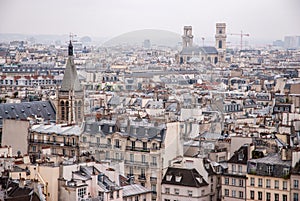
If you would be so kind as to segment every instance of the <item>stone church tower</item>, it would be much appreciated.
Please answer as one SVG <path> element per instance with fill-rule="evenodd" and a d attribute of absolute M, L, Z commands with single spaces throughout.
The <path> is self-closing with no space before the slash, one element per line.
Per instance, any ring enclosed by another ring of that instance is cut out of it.
<path fill-rule="evenodd" d="M 73 50 L 73 46 L 71 40 L 68 49 L 68 58 L 61 87 L 58 91 L 57 114 L 57 123 L 79 124 L 83 121 L 84 115 L 84 92 L 82 87 L 80 84 L 77 73 L 76 66 L 74 65 Z"/>
<path fill-rule="evenodd" d="M 183 48 L 188 47 L 192 47 L 193 45 L 193 39 L 192 30 L 192 26 L 184 26 L 184 35 L 182 36 L 182 40 Z"/>
<path fill-rule="evenodd" d="M 219 61 L 223 61 L 225 60 L 226 50 L 226 37 L 227 39 L 226 30 L 226 23 L 216 23 L 216 31 L 215 38 L 216 44 L 215 46 L 218 52 L 219 56 Z"/>

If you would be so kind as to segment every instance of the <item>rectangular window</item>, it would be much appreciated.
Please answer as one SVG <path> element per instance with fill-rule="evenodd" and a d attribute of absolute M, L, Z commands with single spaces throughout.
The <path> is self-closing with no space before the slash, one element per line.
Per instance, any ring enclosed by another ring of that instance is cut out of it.
<path fill-rule="evenodd" d="M 165 192 L 166 194 L 170 194 L 170 188 L 165 188 Z"/>
<path fill-rule="evenodd" d="M 100 144 L 100 137 L 97 137 L 97 144 Z"/>
<path fill-rule="evenodd" d="M 233 173 L 236 172 L 236 165 L 232 164 L 232 171 Z"/>
<path fill-rule="evenodd" d="M 262 192 L 259 191 L 258 194 L 258 200 L 262 200 Z"/>
<path fill-rule="evenodd" d="M 193 196 L 193 191 L 189 190 L 188 191 L 188 196 L 191 197 Z"/>
<path fill-rule="evenodd" d="M 239 191 L 239 198 L 243 198 L 244 196 L 243 195 L 243 191 Z"/>
<path fill-rule="evenodd" d="M 283 181 L 283 188 L 282 186 L 283 190 L 287 190 L 287 181 Z"/>
<path fill-rule="evenodd" d="M 156 184 L 152 184 L 151 187 L 152 192 L 156 192 Z"/>
<path fill-rule="evenodd" d="M 179 189 L 175 188 L 174 190 L 174 194 L 177 195 L 179 195 Z"/>
<path fill-rule="evenodd" d="M 255 197 L 254 192 L 255 191 L 250 191 L 250 199 L 254 200 Z"/>
<path fill-rule="evenodd" d="M 115 139 L 115 148 L 120 148 L 120 144 L 119 139 Z"/>
<path fill-rule="evenodd" d="M 266 195 L 266 201 L 271 201 L 271 194 L 267 192 Z"/>
<path fill-rule="evenodd" d="M 250 180 L 250 184 L 251 186 L 255 186 L 255 178 L 251 177 Z"/>
<path fill-rule="evenodd" d="M 274 182 L 274 187 L 275 189 L 279 189 L 279 182 L 280 181 L 276 180 Z"/>
<path fill-rule="evenodd" d="M 242 165 L 238 165 L 238 173 L 242 173 Z"/>
<path fill-rule="evenodd" d="M 299 201 L 299 194 L 297 193 L 293 193 L 293 201 Z"/>
<path fill-rule="evenodd" d="M 134 162 L 134 155 L 132 154 L 130 154 L 130 162 Z"/>
<path fill-rule="evenodd" d="M 271 183 L 270 179 L 266 179 L 266 188 L 270 188 Z"/>
<path fill-rule="evenodd" d="M 232 185 L 235 186 L 236 184 L 236 179 L 232 178 Z"/>
<path fill-rule="evenodd" d="M 224 191 L 225 196 L 229 196 L 229 191 L 230 190 L 226 189 Z"/>
<path fill-rule="evenodd" d="M 78 197 L 83 198 L 84 195 L 86 195 L 86 188 L 79 188 L 78 191 Z"/>
<path fill-rule="evenodd" d="M 258 186 L 261 187 L 262 187 L 263 183 L 261 178 L 259 178 L 258 181 Z"/>
<path fill-rule="evenodd" d="M 283 194 L 282 197 L 282 201 L 287 201 L 287 195 Z"/>
<path fill-rule="evenodd" d="M 147 150 L 147 142 L 143 142 L 143 150 Z"/>
<path fill-rule="evenodd" d="M 142 163 L 146 163 L 146 156 L 144 155 L 141 156 L 142 162 Z"/>
<path fill-rule="evenodd" d="M 111 191 L 110 194 L 110 198 L 113 199 L 114 198 L 113 191 Z"/>
<path fill-rule="evenodd" d="M 236 190 L 232 190 L 232 197 L 236 197 Z"/>
<path fill-rule="evenodd" d="M 297 189 L 299 188 L 299 180 L 294 180 L 293 184 L 294 182 L 294 188 Z"/>
<path fill-rule="evenodd" d="M 153 156 L 152 159 L 152 165 L 157 165 L 157 157 Z"/>
<path fill-rule="evenodd" d="M 243 179 L 239 179 L 239 186 L 242 187 L 243 187 L 244 183 L 243 185 Z"/>
<path fill-rule="evenodd" d="M 267 168 L 267 172 L 269 175 L 273 173 L 273 166 L 272 165 L 268 165 Z"/>
<path fill-rule="evenodd" d="M 229 185 L 229 178 L 227 177 L 225 177 L 225 185 Z"/>
<path fill-rule="evenodd" d="M 275 193 L 275 201 L 279 201 L 279 194 Z"/>

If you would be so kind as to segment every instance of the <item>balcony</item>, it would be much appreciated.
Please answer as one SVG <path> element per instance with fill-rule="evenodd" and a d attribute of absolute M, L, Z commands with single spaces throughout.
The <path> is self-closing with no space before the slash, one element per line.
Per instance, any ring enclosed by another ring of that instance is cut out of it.
<path fill-rule="evenodd" d="M 154 182 L 157 183 L 157 177 L 150 177 L 150 182 Z"/>
<path fill-rule="evenodd" d="M 34 139 L 30 139 L 27 141 L 31 144 L 37 144 L 46 145 L 61 146 L 76 147 L 78 147 L 78 143 L 74 143 L 74 144 L 70 142 L 65 142 L 55 141 L 39 140 Z"/>
<path fill-rule="evenodd" d="M 105 160 L 115 161 L 119 161 L 120 162 L 124 160 L 124 158 L 123 157 L 119 158 L 110 158 L 106 157 Z"/>
<path fill-rule="evenodd" d="M 151 162 L 150 165 L 152 167 L 157 167 L 157 163 L 155 163 Z"/>
<path fill-rule="evenodd" d="M 138 179 L 141 180 L 145 181 L 146 180 L 146 176 L 144 175 L 140 175 L 139 174 Z"/>
<path fill-rule="evenodd" d="M 97 143 L 89 143 L 87 144 L 91 147 L 104 148 L 110 148 L 113 147 L 109 144 Z"/>
<path fill-rule="evenodd" d="M 147 152 L 149 153 L 150 151 L 150 149 L 145 147 L 138 147 L 126 146 L 126 150 L 132 151 Z"/>
<path fill-rule="evenodd" d="M 120 149 L 123 148 L 119 145 L 114 145 L 114 149 Z"/>
<path fill-rule="evenodd" d="M 129 160 L 125 160 L 125 164 L 131 165 L 134 166 L 139 166 L 148 167 L 149 165 L 149 163 L 148 162 L 136 161 Z"/>

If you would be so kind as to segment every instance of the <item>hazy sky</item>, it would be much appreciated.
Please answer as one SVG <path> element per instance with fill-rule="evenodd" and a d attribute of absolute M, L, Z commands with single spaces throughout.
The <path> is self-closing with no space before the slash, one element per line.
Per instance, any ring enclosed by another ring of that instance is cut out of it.
<path fill-rule="evenodd" d="M 112 37 L 130 31 L 141 29 L 162 29 L 176 32 L 182 34 L 183 25 L 192 25 L 195 37 L 209 36 L 213 36 L 216 22 L 227 22 L 227 31 L 233 33 L 243 31 L 249 33 L 252 38 L 269 40 L 282 39 L 284 35 L 300 35 L 300 0 L 0 0 L 0 33 L 52 34 L 66 34 L 73 32 L 81 36 L 86 35 L 100 37 Z"/>

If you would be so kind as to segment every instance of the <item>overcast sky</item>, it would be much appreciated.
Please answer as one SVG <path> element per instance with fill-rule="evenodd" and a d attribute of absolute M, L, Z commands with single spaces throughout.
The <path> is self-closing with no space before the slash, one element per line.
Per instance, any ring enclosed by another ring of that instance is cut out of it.
<path fill-rule="evenodd" d="M 72 32 L 82 36 L 86 35 L 100 37 L 112 37 L 130 31 L 142 29 L 160 29 L 172 31 L 182 34 L 183 25 L 192 25 L 194 35 L 199 38 L 203 36 L 208 37 L 214 35 L 216 22 L 227 22 L 227 31 L 233 33 L 243 31 L 250 34 L 251 38 L 270 40 L 279 39 L 283 39 L 284 35 L 300 35 L 300 0 L 0 0 L 0 33 L 50 34 L 68 34 Z"/>

